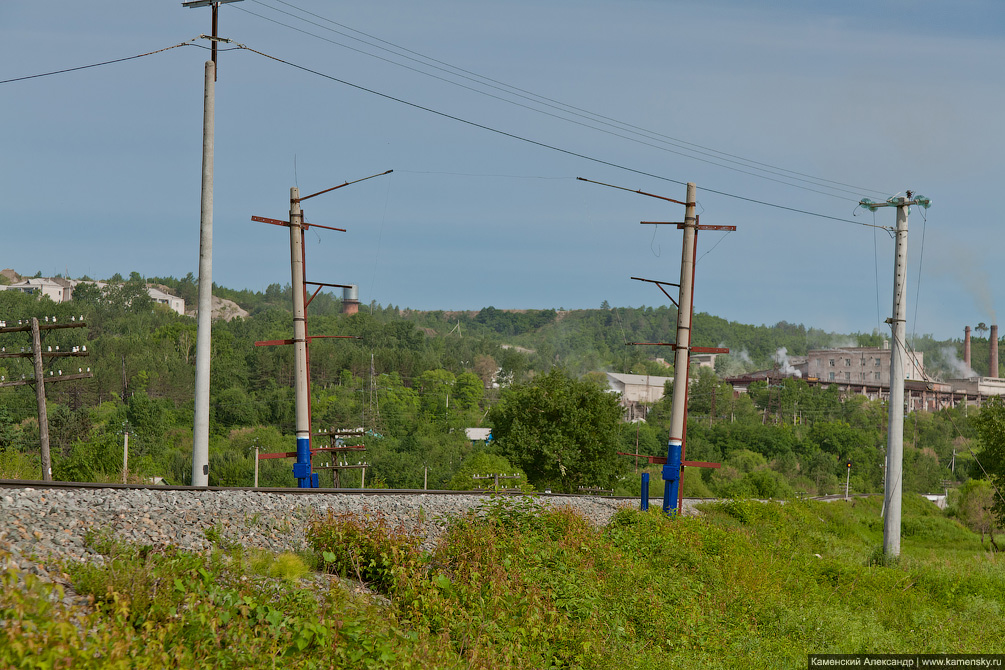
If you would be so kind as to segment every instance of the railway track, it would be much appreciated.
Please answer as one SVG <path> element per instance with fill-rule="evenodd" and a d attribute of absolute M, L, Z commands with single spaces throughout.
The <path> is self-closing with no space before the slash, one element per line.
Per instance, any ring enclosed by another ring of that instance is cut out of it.
<path fill-rule="evenodd" d="M 28 480 L 0 480 L 0 489 L 51 489 L 74 490 L 100 489 L 127 490 L 209 492 L 253 492 L 300 496 L 323 495 L 394 496 L 438 495 L 447 496 L 484 495 L 504 494 L 509 495 L 521 495 L 520 490 L 505 490 L 498 492 L 487 489 L 465 490 L 451 490 L 326 488 L 303 489 L 288 487 L 225 487 L 215 486 L 199 487 L 179 485 L 125 484 L 106 482 L 75 482 Z M 540 492 L 536 491 L 524 495 L 548 498 L 598 498 L 621 501 L 637 500 L 639 496 L 615 496 L 591 494 Z M 845 499 L 845 494 L 830 494 L 802 498 L 808 500 L 831 502 Z M 685 497 L 684 500 L 694 503 L 713 502 L 719 498 L 701 498 Z M 852 493 L 848 498 L 866 498 L 882 494 Z"/>
<path fill-rule="evenodd" d="M 498 492 L 486 489 L 470 490 L 370 489 L 346 488 L 322 488 L 306 489 L 279 487 L 226 487 L 212 486 L 202 487 L 171 485 L 155 485 L 108 483 L 47 481 L 33 480 L 0 480 L 0 489 L 49 489 L 78 490 L 97 489 L 162 491 L 217 492 L 256 492 L 260 493 L 307 496 L 318 495 L 400 496 L 433 495 L 455 496 L 472 495 L 491 495 L 499 493 L 514 495 L 522 494 L 517 490 L 505 490 Z M 635 500 L 638 496 L 602 496 L 594 494 L 573 494 L 542 492 L 535 491 L 526 495 L 553 498 L 600 498 L 614 500 Z"/>

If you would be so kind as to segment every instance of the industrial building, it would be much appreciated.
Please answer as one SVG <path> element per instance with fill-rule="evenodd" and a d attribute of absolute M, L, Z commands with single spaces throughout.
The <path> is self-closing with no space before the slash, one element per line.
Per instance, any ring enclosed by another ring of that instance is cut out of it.
<path fill-rule="evenodd" d="M 889 398 L 891 353 L 887 342 L 882 348 L 855 347 L 812 350 L 804 357 L 788 357 L 775 368 L 725 379 L 737 393 L 746 392 L 752 382 L 765 380 L 769 384 L 778 384 L 786 378 L 802 378 L 810 384 L 835 385 L 845 394 L 860 394 L 873 400 Z M 962 403 L 979 406 L 986 397 L 1005 395 L 1005 379 L 998 377 L 998 328 L 994 324 L 990 329 L 990 363 L 988 376 L 976 375 L 942 381 L 930 379 L 924 370 L 923 353 L 906 351 L 904 364 L 905 378 L 905 400 L 908 411 L 935 411 Z M 965 327 L 964 351 L 964 366 L 972 372 L 970 326 Z"/>

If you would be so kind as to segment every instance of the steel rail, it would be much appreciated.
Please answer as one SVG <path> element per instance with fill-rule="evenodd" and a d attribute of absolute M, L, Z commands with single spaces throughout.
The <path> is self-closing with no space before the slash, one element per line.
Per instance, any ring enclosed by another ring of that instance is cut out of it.
<path fill-rule="evenodd" d="M 423 495 L 524 495 L 561 498 L 599 498 L 609 500 L 636 500 L 638 496 L 605 496 L 557 493 L 549 493 L 537 491 L 525 493 L 515 489 L 496 491 L 488 489 L 464 490 L 379 489 L 337 488 L 324 488 L 310 489 L 267 487 L 241 487 L 157 485 L 81 482 L 64 482 L 32 480 L 0 480 L 0 489 L 100 489 L 201 492 L 209 491 L 216 492 L 238 491 L 281 494 L 304 495 L 331 494 L 351 494 L 367 496 L 382 495 L 398 495 L 402 496 Z"/>

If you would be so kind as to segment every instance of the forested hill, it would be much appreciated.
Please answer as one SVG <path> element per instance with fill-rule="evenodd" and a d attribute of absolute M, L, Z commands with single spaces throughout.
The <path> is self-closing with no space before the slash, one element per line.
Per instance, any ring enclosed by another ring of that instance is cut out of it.
<path fill-rule="evenodd" d="M 358 339 L 316 339 L 310 349 L 312 430 L 367 428 L 367 484 L 407 488 L 469 486 L 471 472 L 507 472 L 518 463 L 490 450 L 480 451 L 465 436 L 464 427 L 495 426 L 505 418 L 504 408 L 497 411 L 509 391 L 520 386 L 531 403 L 539 392 L 567 403 L 556 410 L 556 417 L 578 416 L 592 402 L 606 416 L 593 375 L 592 391 L 576 384 L 587 373 L 604 371 L 673 374 L 657 357 L 671 358 L 668 347 L 627 346 L 626 342 L 668 342 L 674 338 L 676 311 L 665 307 L 612 308 L 606 305 L 590 310 L 501 310 L 490 307 L 471 312 L 417 311 L 390 306 L 362 305 L 359 314 L 343 316 L 339 299 L 321 292 L 307 310 L 311 335 L 355 335 Z M 59 479 L 83 481 L 121 478 L 123 434 L 129 432 L 129 473 L 185 483 L 191 470 L 196 320 L 154 303 L 146 291 L 147 282 L 166 286 L 194 304 L 194 278 L 146 278 L 134 272 L 129 279 L 111 282 L 105 291 L 79 291 L 72 302 L 59 304 L 15 291 L 0 291 L 0 320 L 57 318 L 61 324 L 82 315 L 88 327 L 45 331 L 43 347 L 65 352 L 86 346 L 87 357 L 46 358 L 46 376 L 68 374 L 89 368 L 94 378 L 45 383 L 54 474 Z M 291 337 L 290 288 L 275 284 L 262 293 L 215 287 L 215 295 L 237 302 L 250 316 L 213 323 L 211 376 L 211 485 L 250 485 L 255 445 L 264 451 L 287 451 L 294 427 L 293 354 L 287 346 L 255 346 L 255 342 Z M 880 334 L 836 334 L 798 325 L 752 326 L 698 313 L 694 323 L 694 345 L 727 347 L 734 353 L 717 361 L 719 376 L 769 367 L 777 350 L 798 356 L 813 348 L 881 344 Z M 26 479 L 38 478 L 39 430 L 34 389 L 28 385 L 0 388 L 0 475 Z M 821 448 L 808 423 L 793 429 L 768 426 L 772 439 L 694 436 L 695 450 L 705 441 L 711 458 L 762 443 L 765 458 L 775 459 L 778 445 L 800 444 L 805 467 Z M 701 410 L 696 390 L 694 414 L 710 426 L 721 421 L 758 432 L 769 404 L 777 416 L 779 403 L 755 394 L 735 407 Z M 614 425 L 604 453 L 641 443 L 644 453 L 656 453 L 665 436 L 662 407 L 655 407 L 647 430 Z M 30 333 L 0 334 L 6 357 L 0 357 L 0 377 L 9 382 L 34 377 L 31 359 L 9 354 L 31 350 Z M 855 438 L 855 444 L 880 444 L 881 425 L 855 407 L 844 409 L 830 396 L 814 420 L 851 421 L 846 412 L 863 414 L 870 430 L 868 440 Z M 289 464 L 278 460 L 262 462 L 262 485 L 290 485 Z M 922 348 L 930 365 L 944 346 L 956 352 L 958 343 L 925 342 Z M 630 482 L 615 466 L 587 485 Z M 932 449 L 939 459 L 952 457 L 952 440 L 942 435 Z M 802 412 L 820 399 L 808 396 L 798 401 Z M 568 437 L 551 435 L 549 444 L 564 446 Z M 540 381 L 550 387 L 525 388 Z M 723 389 L 711 398 L 732 395 Z"/>
<path fill-rule="evenodd" d="M 672 307 L 611 307 L 604 303 L 600 308 L 580 310 L 500 310 L 493 307 L 461 312 L 401 310 L 400 318 L 414 322 L 428 332 L 447 337 L 480 337 L 529 350 L 533 369 L 545 369 L 557 363 L 576 375 L 592 371 L 634 372 L 666 375 L 668 367 L 654 360 L 660 357 L 671 363 L 674 355 L 668 347 L 632 346 L 632 342 L 669 342 L 675 339 L 677 311 Z M 754 370 L 772 368 L 780 352 L 790 356 L 805 355 L 809 350 L 842 347 L 878 347 L 883 345 L 884 335 L 880 333 L 836 333 L 783 321 L 771 326 L 745 324 L 699 312 L 694 318 L 692 343 L 696 346 L 730 348 L 730 356 L 720 356 L 715 367 L 720 376 L 737 375 Z M 924 354 L 929 373 L 938 376 L 947 376 L 953 371 L 951 360 L 962 357 L 962 343 L 958 341 L 937 341 L 927 335 L 910 339 L 911 346 Z M 975 338 L 974 351 L 976 366 L 987 347 Z"/>
<path fill-rule="evenodd" d="M 665 366 L 652 362 L 657 357 L 672 361 L 672 353 L 667 348 L 627 345 L 631 342 L 666 342 L 675 339 L 677 309 L 668 306 L 610 307 L 605 300 L 597 309 L 569 310 L 504 310 L 489 306 L 477 311 L 418 311 L 391 305 L 362 305 L 360 309 L 382 323 L 397 319 L 417 324 L 426 334 L 460 339 L 473 337 L 531 350 L 529 367 L 540 371 L 558 363 L 575 375 L 600 370 L 623 372 L 648 370 L 653 374 L 666 372 Z M 804 355 L 811 349 L 857 346 L 880 346 L 890 333 L 837 333 L 782 321 L 770 326 L 746 324 L 699 312 L 693 323 L 693 345 L 728 348 L 732 351 L 716 365 L 720 374 L 727 375 L 771 367 L 780 349 L 790 356 Z M 264 292 L 213 287 L 216 295 L 235 301 L 254 316 L 270 309 L 290 311 L 291 300 L 290 287 L 272 283 Z M 928 373 L 941 378 L 955 375 L 953 361 L 962 357 L 962 341 L 938 341 L 928 335 L 910 337 L 910 346 L 924 354 Z M 173 288 L 190 306 L 196 302 L 196 285 L 192 275 L 180 280 L 170 277 L 149 279 Z M 341 301 L 330 293 L 320 293 L 311 304 L 310 315 L 335 315 L 341 312 Z M 974 338 L 974 367 L 987 366 L 986 340 Z"/>

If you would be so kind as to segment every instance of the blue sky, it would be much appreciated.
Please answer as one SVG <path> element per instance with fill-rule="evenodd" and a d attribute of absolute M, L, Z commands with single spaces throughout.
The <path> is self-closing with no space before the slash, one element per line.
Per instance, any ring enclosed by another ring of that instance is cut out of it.
<path fill-rule="evenodd" d="M 307 193 L 392 168 L 394 173 L 305 202 L 308 221 L 348 228 L 348 233 L 308 232 L 309 280 L 359 284 L 361 300 L 421 309 L 563 308 L 664 304 L 662 293 L 630 276 L 677 281 L 681 234 L 671 227 L 640 226 L 642 220 L 681 220 L 680 206 L 575 180 L 580 176 L 683 200 L 685 181 L 697 183 L 703 223 L 736 225 L 737 232 L 700 234 L 695 309 L 746 323 L 794 322 L 841 332 L 873 331 L 890 315 L 893 243 L 887 232 L 857 223 L 894 226 L 894 210 L 854 211 L 859 197 L 880 199 L 910 188 L 933 199 L 931 210 L 911 213 L 908 331 L 960 338 L 964 325 L 996 321 L 1005 234 L 997 198 L 1004 171 L 1005 5 L 995 0 L 962 2 L 673 2 L 605 0 L 495 3 L 447 0 L 334 3 L 317 0 L 245 0 L 221 8 L 220 35 L 309 69 L 413 104 L 405 104 L 242 50 L 221 52 L 217 89 L 214 281 L 227 287 L 256 289 L 289 282 L 288 238 L 283 229 L 250 222 L 251 215 L 285 218 L 291 185 Z M 0 227 L 0 265 L 28 273 L 183 275 L 197 273 L 203 66 L 209 51 L 189 46 L 121 63 L 0 85 Z M 0 4 L 0 80 L 137 55 L 209 33 L 210 11 L 164 1 L 8 2 Z M 564 153 L 438 115 L 419 106 L 569 152 Z M 759 205 L 710 190 L 824 215 L 842 221 Z M 669 137 L 701 147 L 699 154 L 662 143 Z"/>

